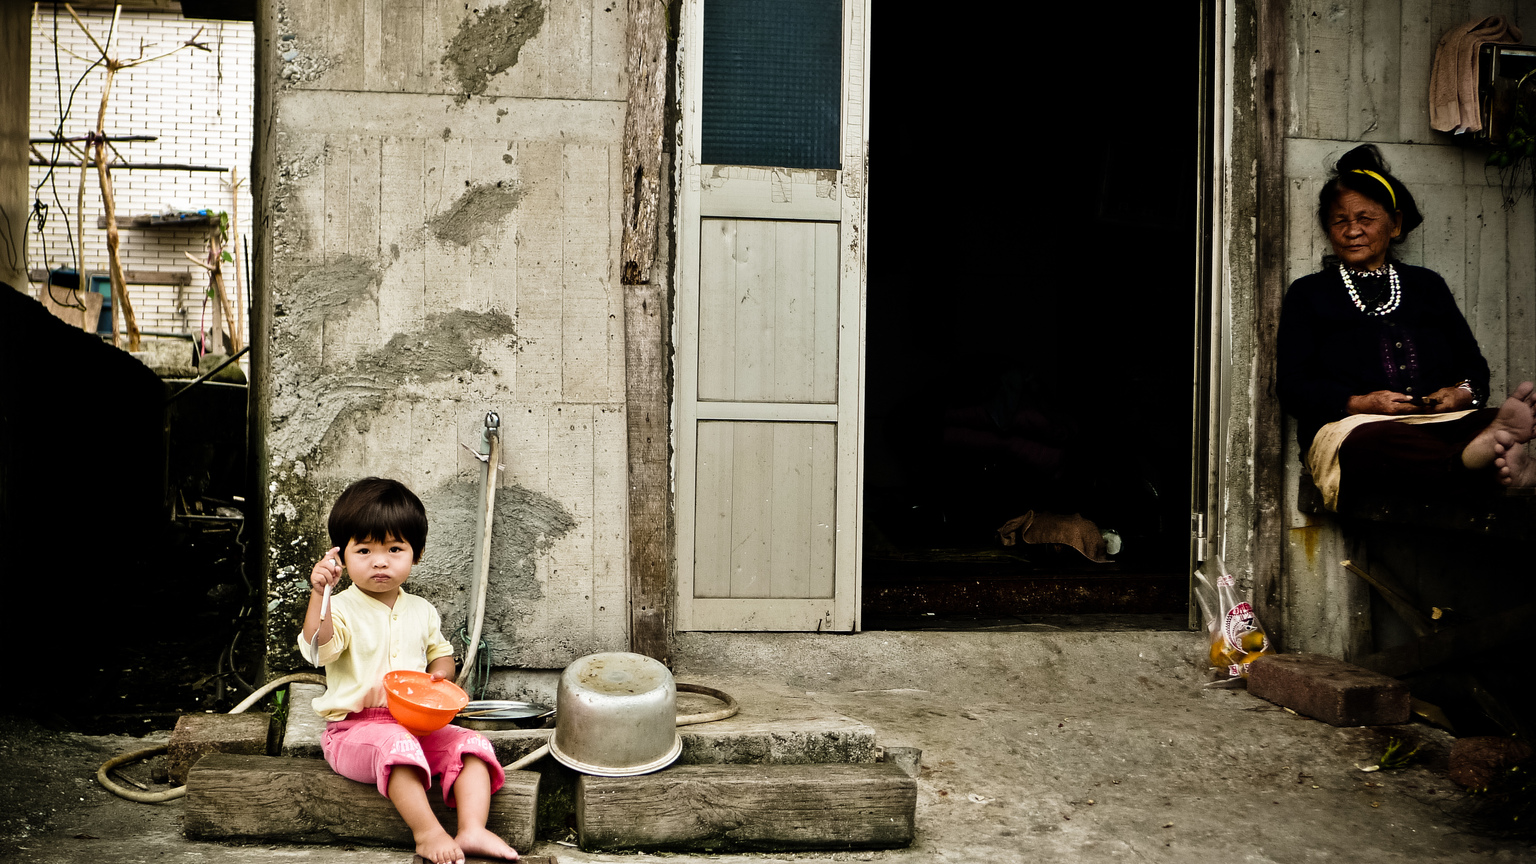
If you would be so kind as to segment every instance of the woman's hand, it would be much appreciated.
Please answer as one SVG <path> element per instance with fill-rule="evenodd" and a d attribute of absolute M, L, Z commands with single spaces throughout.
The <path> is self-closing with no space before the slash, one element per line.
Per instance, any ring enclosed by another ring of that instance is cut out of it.
<path fill-rule="evenodd" d="M 1421 413 L 1421 408 L 1411 403 L 1412 397 L 1405 394 L 1386 390 L 1381 390 L 1363 395 L 1351 396 L 1347 404 L 1347 411 L 1351 414 L 1368 414 L 1401 415 Z"/>
<path fill-rule="evenodd" d="M 310 579 L 313 593 L 317 594 L 322 593 L 325 587 L 329 586 L 333 588 L 340 582 L 342 568 L 339 562 L 341 551 L 339 547 L 332 547 L 321 560 L 314 565 Z"/>
<path fill-rule="evenodd" d="M 1473 407 L 1473 393 L 1460 387 L 1444 387 L 1425 397 L 1425 402 L 1429 403 L 1433 400 L 1438 400 L 1427 411 L 1434 413 L 1444 413 L 1469 409 Z"/>

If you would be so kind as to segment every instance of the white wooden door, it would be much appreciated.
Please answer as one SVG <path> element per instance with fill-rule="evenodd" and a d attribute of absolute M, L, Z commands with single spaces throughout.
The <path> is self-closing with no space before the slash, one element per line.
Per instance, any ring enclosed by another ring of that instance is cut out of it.
<path fill-rule="evenodd" d="M 683 142 L 678 193 L 679 234 L 675 385 L 678 600 L 676 622 L 680 630 L 852 630 L 858 627 L 864 286 L 863 246 L 868 8 L 866 0 L 844 0 L 841 24 L 842 57 L 838 168 L 814 168 L 703 164 L 700 157 L 705 0 L 686 0 L 682 13 Z"/>

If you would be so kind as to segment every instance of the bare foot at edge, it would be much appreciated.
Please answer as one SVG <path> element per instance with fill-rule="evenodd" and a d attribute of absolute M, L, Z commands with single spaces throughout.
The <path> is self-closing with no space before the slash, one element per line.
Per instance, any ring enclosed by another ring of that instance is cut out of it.
<path fill-rule="evenodd" d="M 434 864 L 464 864 L 465 852 L 455 840 L 440 826 L 436 831 L 415 838 L 416 845 L 415 852 L 423 859 Z"/>
<path fill-rule="evenodd" d="M 507 860 L 518 860 L 519 856 L 516 850 L 494 833 L 484 828 L 476 829 L 461 829 L 455 839 L 465 854 Z"/>
<path fill-rule="evenodd" d="M 1495 465 L 1498 470 L 1498 480 L 1503 486 L 1518 487 L 1527 487 L 1536 486 L 1536 462 L 1528 458 L 1523 444 L 1518 444 L 1506 433 L 1501 431 L 1496 434 L 1496 453 Z"/>
<path fill-rule="evenodd" d="M 1513 444 L 1523 444 L 1536 435 L 1536 387 L 1528 381 L 1521 383 L 1501 405 L 1494 420 L 1467 445 L 1462 454 L 1462 462 L 1468 469 L 1478 470 L 1493 464 L 1496 457 L 1496 436 L 1501 432 L 1507 434 Z"/>

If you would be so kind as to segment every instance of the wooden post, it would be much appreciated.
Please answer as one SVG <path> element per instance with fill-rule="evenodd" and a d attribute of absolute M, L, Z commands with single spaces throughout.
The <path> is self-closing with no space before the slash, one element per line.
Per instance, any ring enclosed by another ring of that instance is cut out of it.
<path fill-rule="evenodd" d="M 661 0 L 637 0 L 631 8 L 626 37 L 628 54 L 626 69 L 629 90 L 623 141 L 624 227 L 621 254 L 622 285 L 639 285 L 651 281 L 656 248 L 666 91 L 667 25 L 667 4 Z"/>
<path fill-rule="evenodd" d="M 672 618 L 671 539 L 669 516 L 669 417 L 665 377 L 666 361 L 665 328 L 667 320 L 665 291 L 653 285 L 625 286 L 628 469 L 630 510 L 629 541 L 631 591 L 630 650 L 656 659 L 670 667 Z"/>
<path fill-rule="evenodd" d="M 1258 77 L 1255 93 L 1258 138 L 1257 171 L 1257 282 L 1254 302 L 1256 358 L 1256 377 L 1253 403 L 1255 495 L 1255 543 L 1252 555 L 1254 606 L 1275 642 L 1282 643 L 1281 573 L 1284 548 L 1284 457 L 1282 416 L 1275 384 L 1277 339 L 1286 265 L 1285 249 L 1284 94 L 1286 43 L 1286 0 L 1257 0 Z"/>
<path fill-rule="evenodd" d="M 631 8 L 626 37 L 628 97 L 623 143 L 624 230 L 621 247 L 621 281 L 624 292 L 626 356 L 626 392 L 629 498 L 629 545 L 631 590 L 630 649 L 670 665 L 672 592 L 669 517 L 669 420 L 666 373 L 666 286 L 653 284 L 663 163 L 662 140 L 665 118 L 667 39 L 667 5 L 659 0 L 639 0 Z"/>

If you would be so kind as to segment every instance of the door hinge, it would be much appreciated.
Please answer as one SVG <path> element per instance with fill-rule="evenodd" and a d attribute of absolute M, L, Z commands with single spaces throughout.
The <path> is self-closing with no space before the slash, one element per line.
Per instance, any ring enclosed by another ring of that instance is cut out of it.
<path fill-rule="evenodd" d="M 1204 512 L 1192 512 L 1191 517 L 1191 529 L 1194 545 L 1196 563 L 1204 562 L 1206 555 L 1206 516 Z"/>

